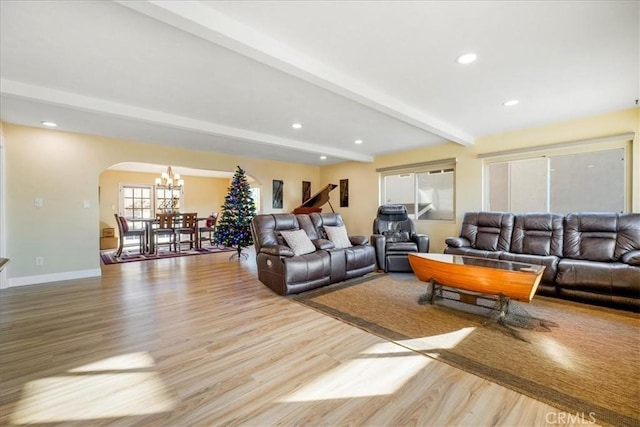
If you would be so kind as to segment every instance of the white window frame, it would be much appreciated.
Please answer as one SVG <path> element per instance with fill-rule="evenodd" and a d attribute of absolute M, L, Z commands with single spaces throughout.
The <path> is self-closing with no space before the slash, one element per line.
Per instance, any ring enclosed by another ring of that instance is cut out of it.
<path fill-rule="evenodd" d="M 535 147 L 480 154 L 478 158 L 483 160 L 483 210 L 490 210 L 489 177 L 489 166 L 498 163 L 502 163 L 539 158 L 557 157 L 587 153 L 623 149 L 624 157 L 624 212 L 631 212 L 632 198 L 632 186 L 633 164 L 632 154 L 634 134 L 623 134 L 599 138 L 551 144 Z M 546 207 L 548 211 L 553 210 L 553 206 L 548 202 Z"/>
<path fill-rule="evenodd" d="M 125 216 L 126 220 L 133 221 L 138 218 L 131 217 L 125 210 L 125 188 L 133 188 L 148 189 L 151 196 L 151 205 L 150 210 L 152 217 L 156 215 L 153 207 L 155 206 L 154 202 L 153 185 L 139 184 L 120 184 L 119 201 L 119 211 L 121 215 Z M 145 218 L 143 214 L 143 219 Z"/>
<path fill-rule="evenodd" d="M 127 183 L 121 183 L 119 190 L 119 211 L 127 220 L 134 221 L 138 218 L 133 218 L 127 215 L 125 211 L 125 188 L 137 188 L 148 189 L 151 195 L 151 205 L 148 219 L 154 218 L 159 209 L 158 204 L 158 200 L 156 196 L 157 187 L 151 184 Z M 182 206 L 184 195 L 183 189 L 179 189 L 179 197 L 178 206 Z M 143 219 L 148 217 L 143 216 Z"/>
<path fill-rule="evenodd" d="M 407 165 L 377 169 L 379 176 L 379 204 L 385 204 L 387 199 L 385 192 L 385 178 L 391 176 L 406 174 L 413 174 L 413 179 L 412 183 L 414 195 L 414 205 L 413 212 L 408 216 L 415 221 L 427 221 L 454 222 L 456 218 L 456 167 L 457 159 L 451 158 L 449 159 L 444 159 Z M 450 216 L 446 218 L 434 218 L 420 219 L 418 215 L 420 213 L 419 208 L 420 200 L 418 182 L 418 174 L 427 173 L 437 173 L 440 172 L 453 172 L 452 195 L 452 203 Z"/>

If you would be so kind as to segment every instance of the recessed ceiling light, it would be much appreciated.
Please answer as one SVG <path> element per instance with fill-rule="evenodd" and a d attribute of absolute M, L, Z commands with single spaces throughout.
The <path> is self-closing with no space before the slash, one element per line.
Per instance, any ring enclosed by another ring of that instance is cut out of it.
<path fill-rule="evenodd" d="M 363 142 L 363 140 L 359 139 L 358 139 L 353 142 L 356 144 L 362 144 Z"/>
<path fill-rule="evenodd" d="M 302 128 L 302 124 L 300 123 L 293 123 L 292 126 L 292 128 L 296 129 L 300 129 Z"/>
<path fill-rule="evenodd" d="M 323 155 L 324 156 L 320 156 L 321 161 L 322 160 L 326 160 L 327 158 L 327 157 Z"/>
<path fill-rule="evenodd" d="M 57 124 L 55 122 L 47 121 L 41 121 L 40 123 L 45 126 L 52 127 L 57 127 Z"/>
<path fill-rule="evenodd" d="M 477 59 L 477 55 L 473 53 L 468 53 L 458 57 L 457 62 L 461 64 L 468 64 L 473 62 Z"/>
<path fill-rule="evenodd" d="M 509 107 L 514 106 L 520 103 L 518 102 L 520 101 L 513 99 L 515 100 L 510 100 L 503 103 L 503 106 L 505 106 Z"/>

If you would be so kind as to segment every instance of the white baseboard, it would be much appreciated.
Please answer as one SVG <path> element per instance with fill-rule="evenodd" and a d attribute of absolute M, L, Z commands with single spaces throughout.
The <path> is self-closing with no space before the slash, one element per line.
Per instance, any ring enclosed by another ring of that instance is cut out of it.
<path fill-rule="evenodd" d="M 97 277 L 101 276 L 101 268 L 93 269 L 75 271 L 29 276 L 16 277 L 8 279 L 8 288 L 14 287 L 31 285 L 44 283 L 93 277 Z"/>

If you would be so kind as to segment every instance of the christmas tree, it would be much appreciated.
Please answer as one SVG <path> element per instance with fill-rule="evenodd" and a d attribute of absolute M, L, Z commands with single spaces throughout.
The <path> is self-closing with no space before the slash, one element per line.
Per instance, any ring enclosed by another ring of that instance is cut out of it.
<path fill-rule="evenodd" d="M 222 208 L 222 213 L 217 225 L 214 238 L 217 243 L 226 247 L 233 247 L 237 248 L 237 255 L 239 259 L 241 255 L 248 256 L 242 253 L 242 249 L 253 243 L 250 227 L 251 220 L 255 215 L 255 206 L 244 170 L 239 165 L 234 175 Z"/>

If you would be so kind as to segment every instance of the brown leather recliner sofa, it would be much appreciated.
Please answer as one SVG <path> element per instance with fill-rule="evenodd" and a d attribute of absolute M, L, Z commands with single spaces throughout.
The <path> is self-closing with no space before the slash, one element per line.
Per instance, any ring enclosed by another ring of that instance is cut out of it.
<path fill-rule="evenodd" d="M 373 223 L 373 234 L 370 239 L 371 244 L 375 250 L 378 268 L 387 272 L 413 272 L 408 260 L 408 253 L 429 253 L 429 236 L 417 233 L 413 220 L 409 218 L 406 206 L 397 204 L 386 204 L 379 207 Z"/>
<path fill-rule="evenodd" d="M 364 236 L 348 236 L 350 247 L 338 248 L 328 237 L 324 227 L 344 227 L 342 217 L 336 213 L 285 214 L 258 214 L 252 219 L 251 228 L 254 240 L 259 280 L 278 294 L 283 295 L 299 293 L 355 277 L 361 276 L 374 271 L 376 267 L 376 262 L 374 248 L 368 244 L 368 238 Z M 281 232 L 303 230 L 314 245 L 314 251 L 297 256 L 284 239 Z"/>
<path fill-rule="evenodd" d="M 640 214 L 594 213 L 570 213 L 565 216 L 552 213 L 531 213 L 515 214 L 499 212 L 469 212 L 464 215 L 460 236 L 447 238 L 445 253 L 489 258 L 543 265 L 546 267 L 538 290 L 539 294 L 573 299 L 639 311 L 640 307 Z"/>

